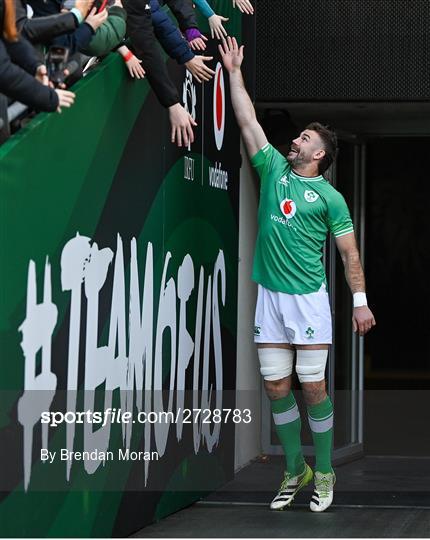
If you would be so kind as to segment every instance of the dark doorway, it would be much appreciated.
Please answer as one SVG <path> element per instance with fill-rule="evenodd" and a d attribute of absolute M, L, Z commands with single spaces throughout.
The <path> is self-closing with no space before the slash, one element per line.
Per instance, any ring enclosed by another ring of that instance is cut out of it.
<path fill-rule="evenodd" d="M 365 350 L 365 453 L 415 456 L 430 454 L 430 391 L 430 241 L 430 176 L 427 165 L 430 146 L 430 137 L 409 137 L 405 138 L 382 138 L 370 140 L 367 146 L 366 216 L 366 270 L 368 297 L 377 321 L 377 326 L 366 339 Z"/>

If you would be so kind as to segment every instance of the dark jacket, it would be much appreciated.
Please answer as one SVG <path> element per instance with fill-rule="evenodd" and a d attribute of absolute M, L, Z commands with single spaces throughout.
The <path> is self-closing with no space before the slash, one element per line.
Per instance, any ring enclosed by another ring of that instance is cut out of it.
<path fill-rule="evenodd" d="M 152 20 L 156 36 L 165 51 L 169 56 L 177 61 L 181 65 L 190 60 L 194 57 L 194 53 L 191 50 L 188 43 L 183 37 L 168 15 L 160 6 L 158 0 L 150 0 L 150 4 L 152 13 Z"/>
<path fill-rule="evenodd" d="M 127 33 L 130 39 L 133 49 L 136 54 L 142 61 L 142 66 L 146 72 L 146 76 L 160 103 L 165 107 L 169 107 L 179 102 L 179 95 L 177 90 L 170 78 L 160 49 L 155 36 L 152 20 L 151 7 L 147 0 L 124 0 L 123 3 L 127 13 Z"/>
<path fill-rule="evenodd" d="M 60 13 L 62 4 L 62 0 L 28 0 L 28 4 L 32 7 L 34 13 L 34 17 L 39 17 L 51 15 Z"/>
<path fill-rule="evenodd" d="M 161 0 L 160 4 L 166 4 L 172 12 L 177 20 L 180 28 L 182 32 L 190 28 L 198 28 L 197 20 L 193 6 L 192 0 Z"/>
<path fill-rule="evenodd" d="M 45 111 L 55 111 L 58 105 L 58 97 L 56 93 L 53 89 L 43 85 L 34 78 L 35 71 L 40 63 L 32 46 L 25 39 L 21 38 L 18 42 L 10 43 L 0 38 L 0 92 L 13 99 L 21 102 L 33 108 Z M 3 29 L 4 7 L 4 2 L 0 0 L 0 28 Z"/>
<path fill-rule="evenodd" d="M 48 112 L 55 111 L 58 105 L 58 97 L 55 91 L 51 88 L 44 86 L 31 75 L 17 65 L 12 62 L 8 54 L 6 42 L 0 39 L 0 92 L 13 99 L 21 102 L 35 109 Z"/>
<path fill-rule="evenodd" d="M 29 19 L 27 16 L 27 4 L 25 0 L 15 0 L 16 16 L 17 27 L 23 37 L 27 38 L 31 42 L 37 44 L 41 43 L 46 44 L 50 42 L 55 37 L 64 33 L 74 31 L 79 24 L 77 19 L 73 13 L 59 13 L 46 16 L 39 16 Z"/>
<path fill-rule="evenodd" d="M 53 39 L 51 43 L 54 45 L 59 46 L 67 47 L 69 50 L 69 54 L 72 55 L 79 51 L 84 49 L 88 46 L 92 39 L 95 34 L 93 29 L 90 25 L 83 21 L 74 31 L 64 34 L 58 36 Z"/>
<path fill-rule="evenodd" d="M 56 35 L 56 37 L 51 40 L 51 44 L 69 48 L 69 54 L 73 55 L 81 49 L 87 47 L 94 35 L 94 32 L 91 26 L 84 22 L 78 26 L 77 21 L 70 31 Z M 33 8 L 35 20 L 40 17 L 56 15 L 57 17 L 61 16 L 60 9 L 61 11 L 62 0 L 28 0 L 27 3 Z M 65 15 L 75 18 L 74 14 L 70 13 Z"/>

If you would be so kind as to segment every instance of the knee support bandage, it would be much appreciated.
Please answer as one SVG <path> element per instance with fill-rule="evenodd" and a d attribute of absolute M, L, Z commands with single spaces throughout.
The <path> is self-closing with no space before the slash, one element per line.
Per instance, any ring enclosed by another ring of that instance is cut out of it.
<path fill-rule="evenodd" d="M 328 350 L 323 349 L 313 350 L 298 349 L 297 352 L 296 371 L 300 382 L 318 382 L 324 380 L 325 376 L 325 370 L 328 354 Z"/>
<path fill-rule="evenodd" d="M 258 348 L 258 355 L 260 363 L 260 371 L 265 380 L 272 381 L 278 380 L 289 376 L 292 372 L 294 355 L 295 351 L 290 349 L 276 348 Z"/>

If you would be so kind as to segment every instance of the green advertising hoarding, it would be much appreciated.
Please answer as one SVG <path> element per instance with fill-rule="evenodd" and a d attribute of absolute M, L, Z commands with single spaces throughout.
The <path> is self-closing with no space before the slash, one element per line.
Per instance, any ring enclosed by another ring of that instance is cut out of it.
<path fill-rule="evenodd" d="M 215 43 L 208 43 L 216 76 L 203 86 L 196 84 L 182 68 L 168 64 L 184 104 L 197 121 L 196 140 L 188 149 L 171 146 L 167 113 L 157 102 L 146 81 L 130 81 L 119 55 L 112 54 L 76 86 L 76 104 L 62 114 L 41 114 L 0 148 L 1 182 L 1 276 L 3 285 L 0 300 L 1 363 L 0 452 L 0 534 L 13 537 L 124 536 L 190 503 L 232 478 L 234 459 L 234 417 L 218 422 L 214 409 L 234 409 L 237 298 L 239 135 L 231 109 L 227 75 L 220 63 Z M 238 31 L 240 22 L 228 2 L 218 2 L 218 8 L 231 17 L 231 31 Z M 93 412 L 93 419 L 80 422 L 78 413 Z M 102 424 L 94 420 L 96 410 L 103 416 Z M 150 412 L 157 421 L 149 422 Z"/>

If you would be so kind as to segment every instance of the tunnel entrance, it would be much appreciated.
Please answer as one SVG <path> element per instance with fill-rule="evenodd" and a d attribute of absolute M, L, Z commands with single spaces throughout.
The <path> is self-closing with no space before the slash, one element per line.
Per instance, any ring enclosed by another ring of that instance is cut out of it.
<path fill-rule="evenodd" d="M 429 274 L 430 252 L 429 246 L 430 228 L 429 216 L 430 176 L 428 170 L 429 137 L 411 137 L 368 139 L 367 146 L 365 215 L 366 219 L 366 272 L 368 293 L 375 310 L 378 323 L 377 330 L 366 339 L 364 366 L 364 377 L 366 394 L 364 414 L 365 422 L 365 452 L 371 454 L 422 456 L 430 454 L 430 441 L 429 426 L 428 393 L 430 386 L 430 366 L 429 315 L 430 289 Z"/>
<path fill-rule="evenodd" d="M 350 292 L 345 280 L 343 266 L 332 239 L 326 245 L 326 264 L 330 287 L 335 334 L 327 375 L 330 394 L 334 397 L 336 412 L 334 457 L 342 461 L 362 455 L 422 456 L 430 454 L 430 433 L 423 427 L 429 425 L 428 392 L 430 385 L 430 353 L 428 304 L 430 300 L 430 284 L 427 278 L 430 259 L 428 240 L 430 234 L 429 211 L 430 181 L 427 164 L 430 135 L 428 123 L 429 104 L 378 104 L 374 103 L 350 104 L 293 103 L 260 107 L 260 118 L 270 141 L 282 151 L 286 151 L 292 138 L 311 121 L 318 120 L 335 128 L 339 135 L 339 155 L 331 174 L 331 181 L 344 196 L 350 208 L 365 269 L 368 299 L 377 321 L 377 327 L 363 340 L 356 337 L 351 331 L 350 315 L 352 308 Z M 272 433 L 270 448 L 262 441 L 265 449 L 273 452 L 277 444 Z M 307 436 L 308 450 L 312 454 L 311 441 Z"/>

